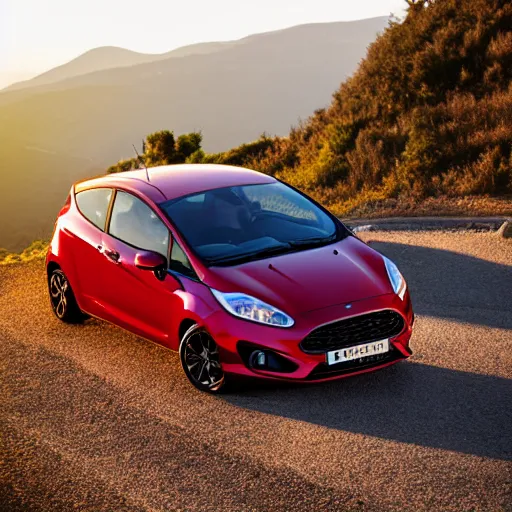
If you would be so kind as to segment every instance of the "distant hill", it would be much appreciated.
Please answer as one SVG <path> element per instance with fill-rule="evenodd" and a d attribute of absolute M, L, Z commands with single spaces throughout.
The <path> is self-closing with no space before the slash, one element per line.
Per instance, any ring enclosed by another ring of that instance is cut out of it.
<path fill-rule="evenodd" d="M 1 240 L 0 247 L 17 250 L 30 244 L 35 238 L 47 238 L 55 221 L 52 217 L 62 205 L 73 181 L 93 175 L 100 174 L 102 170 L 86 159 L 78 158 L 65 154 L 49 152 L 34 146 L 20 146 L 13 140 L 3 139 L 0 145 L 1 178 L 0 193 L 0 232 Z"/>
<path fill-rule="evenodd" d="M 39 148 L 41 155 L 52 155 L 51 174 L 60 185 L 58 196 L 31 214 L 33 219 L 46 219 L 46 234 L 50 231 L 56 213 L 71 182 L 93 169 L 105 169 L 113 162 L 131 155 L 131 145 L 139 143 L 146 134 L 163 129 L 171 129 L 178 133 L 201 130 L 206 151 L 221 151 L 256 138 L 263 132 L 284 136 L 300 117 L 308 117 L 313 110 L 330 103 L 332 91 L 356 69 L 368 46 L 387 24 L 387 18 L 382 17 L 359 21 L 306 25 L 269 33 L 254 35 L 236 42 L 197 46 L 181 49 L 166 58 L 72 76 L 60 81 L 0 93 L 0 138 L 3 157 L 10 165 L 0 167 L 0 179 L 10 174 L 12 179 L 2 182 L 2 196 L 20 200 L 20 188 L 13 188 L 13 181 L 25 182 L 37 171 L 38 160 L 30 148 Z M 12 217 L 0 227 L 0 245 L 12 249 L 20 249 L 18 220 Z M 22 233 L 27 240 L 35 238 L 29 223 L 24 225 Z M 11 211 L 0 203 L 0 219 Z M 47 194 L 43 181 L 36 193 Z M 25 190 L 23 198 L 30 203 L 31 195 Z M 79 67 L 67 69 L 66 73 L 78 72 Z M 141 55 L 127 52 L 127 59 Z"/>
<path fill-rule="evenodd" d="M 35 76 L 35 73 L 27 71 L 16 71 L 0 70 L 0 92 L 10 84 L 14 84 L 15 82 L 26 81 L 31 78 Z"/>
<path fill-rule="evenodd" d="M 2 92 L 17 90 L 29 87 L 34 87 L 52 83 L 69 78 L 109 68 L 129 66 L 147 62 L 154 59 L 154 55 L 140 53 L 117 47 L 102 47 L 93 49 L 66 63 L 41 74 L 31 79 L 13 84 L 6 88 Z"/>
<path fill-rule="evenodd" d="M 107 69 L 132 66 L 143 63 L 175 57 L 182 57 L 195 54 L 207 54 L 222 48 L 231 43 L 215 42 L 211 43 L 200 43 L 186 46 L 161 54 L 144 54 L 117 47 L 102 47 L 93 49 L 64 64 L 39 75 L 31 79 L 15 83 L 5 88 L 2 92 L 7 92 L 50 84 L 78 76 Z"/>

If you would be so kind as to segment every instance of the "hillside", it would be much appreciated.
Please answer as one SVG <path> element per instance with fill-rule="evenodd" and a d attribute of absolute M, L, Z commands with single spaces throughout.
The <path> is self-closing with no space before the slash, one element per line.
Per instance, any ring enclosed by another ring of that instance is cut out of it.
<path fill-rule="evenodd" d="M 243 151 L 234 160 L 277 176 L 310 193 L 341 215 L 370 214 L 375 210 L 413 209 L 428 198 L 459 198 L 485 194 L 511 196 L 512 186 L 512 3 L 504 0 L 433 0 L 428 2 L 412 0 L 404 23 L 393 22 L 371 47 L 356 73 L 337 90 L 330 107 L 316 111 L 314 115 L 291 131 L 289 137 L 275 139 L 265 153 L 247 157 Z M 203 157 L 207 161 L 219 161 L 237 154 L 236 148 L 229 153 Z"/>
<path fill-rule="evenodd" d="M 0 149 L 1 174 L 2 172 L 0 211 L 0 232 L 2 240 L 0 247 L 17 249 L 28 246 L 35 238 L 47 238 L 56 219 L 52 217 L 63 203 L 73 181 L 101 173 L 101 169 L 86 159 L 77 158 L 70 155 L 50 152 L 34 146 L 18 146 L 15 140 L 3 139 Z M 22 174 L 12 171 L 19 168 L 30 170 Z"/>
<path fill-rule="evenodd" d="M 27 164 L 33 156 L 24 154 L 26 147 L 36 147 L 55 156 L 52 168 L 53 177 L 63 176 L 63 190 L 91 168 L 105 169 L 120 158 L 132 156 L 132 144 L 139 144 L 144 135 L 158 130 L 170 128 L 180 133 L 199 130 L 203 133 L 205 150 L 220 151 L 258 137 L 263 131 L 284 136 L 300 117 L 307 117 L 316 107 L 329 104 L 332 93 L 346 77 L 354 71 L 369 45 L 388 22 L 385 17 L 359 21 L 308 25 L 250 37 L 217 51 L 104 70 L 73 77 L 56 83 L 0 94 L 0 140 L 12 142 L 2 145 L 2 152 L 12 165 L 0 167 L 0 179 L 8 174 L 21 182 L 28 179 L 36 170 Z M 14 234 L 20 231 L 17 219 L 13 219 L 0 230 L 0 246 L 19 250 L 21 245 L 13 244 Z M 47 209 L 32 213 L 34 219 L 44 219 L 47 235 L 50 231 L 55 216 L 65 195 L 48 204 Z M 8 182 L 3 185 L 2 194 L 20 200 L 19 192 Z M 60 154 L 88 163 L 82 167 L 71 166 Z M 28 224 L 24 236 L 29 240 L 37 237 Z M 48 191 L 43 184 L 38 193 L 44 194 Z"/>

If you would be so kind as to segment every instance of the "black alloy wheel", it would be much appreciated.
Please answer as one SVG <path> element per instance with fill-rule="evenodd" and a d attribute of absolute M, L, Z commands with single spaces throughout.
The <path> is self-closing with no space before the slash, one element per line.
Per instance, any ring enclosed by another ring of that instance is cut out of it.
<path fill-rule="evenodd" d="M 79 323 L 83 321 L 85 317 L 80 310 L 77 303 L 73 292 L 68 280 L 63 272 L 59 269 L 54 269 L 50 275 L 48 280 L 50 301 L 54 312 L 58 319 L 67 323 Z"/>
<path fill-rule="evenodd" d="M 185 373 L 192 384 L 199 390 L 214 393 L 219 393 L 226 390 L 226 377 L 223 371 L 219 356 L 219 351 L 217 345 L 209 333 L 202 326 L 194 325 L 184 335 L 180 345 L 180 358 Z"/>

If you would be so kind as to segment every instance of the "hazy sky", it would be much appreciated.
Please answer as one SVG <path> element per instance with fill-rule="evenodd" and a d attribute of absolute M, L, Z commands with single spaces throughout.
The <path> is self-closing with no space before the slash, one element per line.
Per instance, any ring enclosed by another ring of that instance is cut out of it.
<path fill-rule="evenodd" d="M 160 53 L 194 42 L 238 39 L 249 34 L 268 31 L 305 23 L 362 19 L 389 14 L 404 15 L 405 0 L 179 0 L 0 0 L 0 74 L 38 73 L 65 62 L 92 48 L 109 45 L 119 46 L 146 53 Z"/>

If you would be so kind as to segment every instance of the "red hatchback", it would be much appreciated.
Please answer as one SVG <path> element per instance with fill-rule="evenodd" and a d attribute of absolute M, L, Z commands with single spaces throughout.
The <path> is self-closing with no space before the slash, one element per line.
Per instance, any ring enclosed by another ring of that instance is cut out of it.
<path fill-rule="evenodd" d="M 49 295 L 55 315 L 63 321 L 77 323 L 93 315 L 179 352 L 184 372 L 196 388 L 214 393 L 223 389 L 231 375 L 304 382 L 329 380 L 385 367 L 411 355 L 409 344 L 414 317 L 406 282 L 394 263 L 359 240 L 340 221 L 308 197 L 270 176 L 237 167 L 209 165 L 177 165 L 149 169 L 148 179 L 144 169 L 111 175 L 75 184 L 59 215 L 47 258 Z"/>

